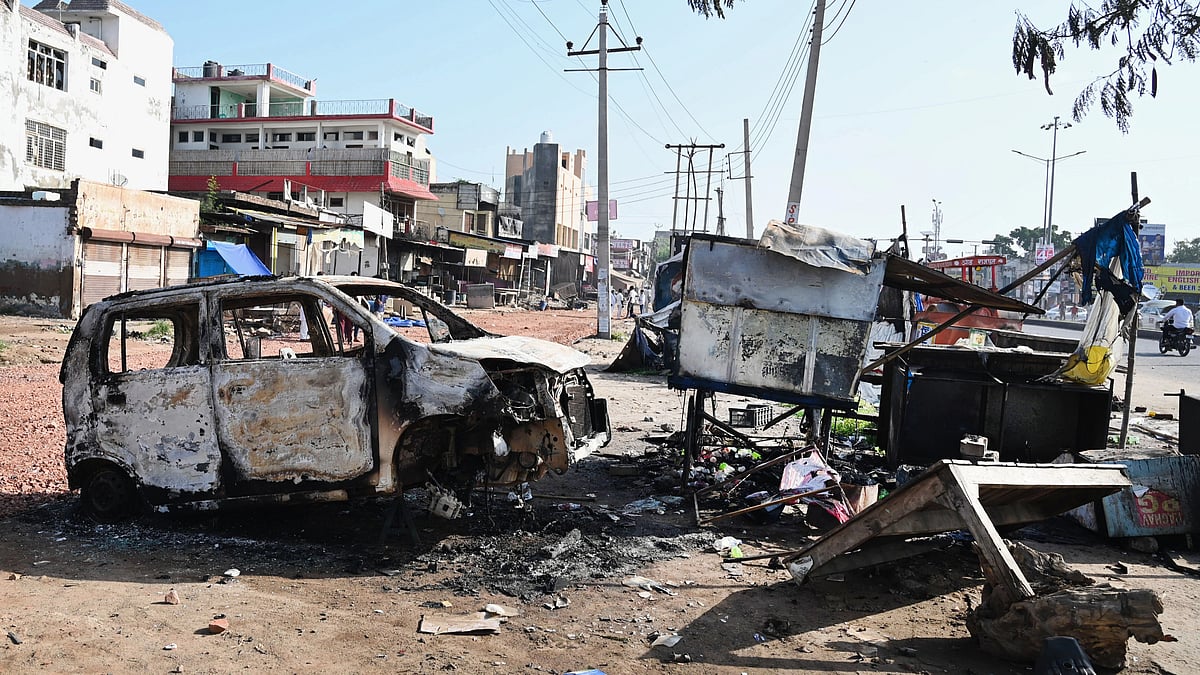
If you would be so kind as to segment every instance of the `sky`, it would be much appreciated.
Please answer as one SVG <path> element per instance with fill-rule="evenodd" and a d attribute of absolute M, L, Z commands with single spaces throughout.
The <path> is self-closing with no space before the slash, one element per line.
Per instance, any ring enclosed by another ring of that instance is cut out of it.
<path fill-rule="evenodd" d="M 1126 135 L 1096 107 L 1079 123 L 1070 119 L 1074 97 L 1089 81 L 1112 70 L 1117 54 L 1069 49 L 1051 83 L 1055 95 L 1013 71 L 1010 44 L 1018 10 L 1047 26 L 1065 19 L 1068 0 L 966 2 L 952 0 L 828 0 L 799 221 L 869 238 L 897 237 L 904 205 L 911 239 L 930 229 L 935 201 L 941 203 L 942 237 L 968 240 L 966 245 L 946 245 L 950 255 L 974 250 L 969 242 L 1043 223 L 1047 163 L 1013 154 L 1014 149 L 1043 159 L 1051 157 L 1052 132 L 1040 129 L 1058 116 L 1073 126 L 1058 131 L 1057 156 L 1085 153 L 1056 163 L 1052 219 L 1059 228 L 1080 233 L 1098 216 L 1110 216 L 1131 204 L 1130 173 L 1137 171 L 1140 196 L 1152 198 L 1142 217 L 1166 225 L 1167 242 L 1200 237 L 1200 204 L 1193 167 L 1200 157 L 1200 135 L 1194 134 L 1200 66 L 1184 62 L 1159 69 L 1158 98 L 1135 99 L 1131 131 Z M 598 20 L 599 0 L 444 0 L 425 2 L 359 0 L 353 3 L 210 0 L 200 5 L 174 0 L 125 0 L 164 25 L 174 40 L 176 66 L 270 62 L 316 81 L 318 99 L 397 99 L 435 117 L 435 134 L 426 140 L 438 163 L 438 181 L 477 180 L 502 188 L 505 150 L 531 148 L 546 130 L 566 149 L 583 148 L 589 156 L 588 183 L 596 184 L 597 84 L 592 73 L 563 70 L 595 67 L 595 57 L 567 58 L 566 39 L 582 50 Z M 724 20 L 694 15 L 683 0 L 610 0 L 610 24 L 627 43 L 643 37 L 642 52 L 610 55 L 610 68 L 645 68 L 609 73 L 610 196 L 619 202 L 616 234 L 645 239 L 672 225 L 675 155 L 665 144 L 720 144 L 713 168 L 726 167 L 724 152 L 739 151 L 711 186 L 723 188 L 727 234 L 746 234 L 744 180 L 741 156 L 743 118 L 750 118 L 754 235 L 785 212 L 808 60 L 786 73 L 794 46 L 808 54 L 811 0 L 739 0 Z M 717 202 L 713 192 L 707 229 L 716 228 Z"/>

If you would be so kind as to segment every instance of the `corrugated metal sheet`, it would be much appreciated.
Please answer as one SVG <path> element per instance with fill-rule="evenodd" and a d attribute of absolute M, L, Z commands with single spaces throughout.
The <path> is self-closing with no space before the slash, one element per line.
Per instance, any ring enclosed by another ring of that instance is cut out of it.
<path fill-rule="evenodd" d="M 84 260 L 82 280 L 82 305 L 86 306 L 122 291 L 122 263 L 123 245 L 119 243 L 98 241 L 86 241 L 84 245 Z"/>
<path fill-rule="evenodd" d="M 145 290 L 162 286 L 162 260 L 163 248 L 159 246 L 128 244 L 127 277 L 126 290 Z"/>

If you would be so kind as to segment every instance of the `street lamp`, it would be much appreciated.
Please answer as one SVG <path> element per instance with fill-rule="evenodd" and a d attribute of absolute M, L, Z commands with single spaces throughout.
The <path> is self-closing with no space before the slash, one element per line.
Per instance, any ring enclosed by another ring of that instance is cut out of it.
<path fill-rule="evenodd" d="M 1044 163 L 1046 169 L 1043 202 L 1043 244 L 1050 244 L 1052 240 L 1052 217 L 1055 171 L 1055 166 L 1057 161 L 1084 154 L 1086 150 L 1079 151 L 1066 156 L 1057 156 L 1056 151 L 1057 131 L 1061 128 L 1070 128 L 1072 124 L 1059 122 L 1059 116 L 1055 116 L 1054 121 L 1039 127 L 1044 130 L 1053 130 L 1051 157 L 1047 159 L 1035 156 L 1013 149 L 1013 153 Z"/>
<path fill-rule="evenodd" d="M 929 259 L 940 259 L 940 251 L 939 240 L 943 214 L 940 208 L 941 202 L 932 198 L 933 208 L 932 220 L 933 228 L 933 249 L 936 253 Z"/>
<path fill-rule="evenodd" d="M 974 250 L 973 255 L 978 256 L 978 246 L 982 244 L 985 245 L 995 245 L 999 243 L 997 240 L 973 240 L 951 239 L 946 239 L 945 242 L 949 244 L 966 244 L 968 243 L 972 244 Z"/>

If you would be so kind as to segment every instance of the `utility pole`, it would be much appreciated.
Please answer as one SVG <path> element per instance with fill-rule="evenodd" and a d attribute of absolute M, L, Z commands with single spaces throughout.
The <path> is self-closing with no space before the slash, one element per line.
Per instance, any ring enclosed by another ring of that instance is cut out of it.
<path fill-rule="evenodd" d="M 1043 131 L 1053 129 L 1052 138 L 1052 149 L 1050 165 L 1049 187 L 1047 207 L 1047 214 L 1044 237 L 1044 244 L 1049 245 L 1053 244 L 1052 235 L 1053 226 L 1052 221 L 1056 157 L 1056 150 L 1057 132 L 1059 128 L 1069 128 L 1073 125 L 1069 123 L 1059 123 L 1060 116 L 1055 116 L 1053 122 L 1042 126 Z"/>
<path fill-rule="evenodd" d="M 678 211 L 678 204 L 680 200 L 684 201 L 683 232 L 696 232 L 696 220 L 699 216 L 699 205 L 692 211 L 691 206 L 691 201 L 703 201 L 705 206 L 703 227 L 703 231 L 707 232 L 708 202 L 712 199 L 708 196 L 711 189 L 711 174 L 722 172 L 712 169 L 713 151 L 724 148 L 725 144 L 698 144 L 694 142 L 687 144 L 665 144 L 667 150 L 677 150 L 676 190 L 673 199 Z M 684 172 L 678 168 L 685 150 L 688 156 L 687 177 L 685 181 L 685 196 L 680 197 L 678 193 L 679 176 Z M 695 167 L 695 155 L 699 151 L 708 151 L 708 170 L 698 171 Z M 702 173 L 706 175 L 706 193 L 704 197 L 699 196 L 699 190 L 696 184 L 696 173 Z M 691 226 L 687 223 L 691 215 Z M 673 223 L 673 232 L 675 227 Z"/>
<path fill-rule="evenodd" d="M 567 56 L 574 57 L 598 54 L 598 104 L 597 193 L 598 197 L 597 220 L 597 253 L 596 276 L 598 307 L 597 332 L 600 339 L 609 339 L 611 335 L 611 310 L 609 299 L 611 260 L 609 221 L 608 145 L 607 141 L 608 129 L 607 58 L 609 53 L 637 51 L 641 49 L 642 37 L 636 37 L 636 45 L 630 47 L 614 32 L 623 47 L 611 49 L 607 47 L 607 0 L 601 0 L 597 26 L 593 33 L 598 35 L 598 49 L 573 51 L 573 42 L 566 42 Z M 624 68 L 618 70 L 639 70 Z M 571 69 L 570 71 L 588 69 Z"/>
<path fill-rule="evenodd" d="M 802 110 L 785 218 L 787 224 L 796 224 L 798 220 L 812 119 L 812 115 L 825 9 L 825 0 L 816 0 L 815 14 Z"/>
<path fill-rule="evenodd" d="M 715 191 L 717 196 L 718 210 L 716 233 L 721 236 L 725 236 L 725 219 L 723 211 L 723 189 L 719 187 Z"/>
<path fill-rule="evenodd" d="M 746 239 L 754 239 L 753 218 L 753 203 L 751 183 L 752 176 L 751 169 L 750 130 L 748 118 L 744 118 L 743 122 L 744 140 L 745 203 L 746 213 Z"/>

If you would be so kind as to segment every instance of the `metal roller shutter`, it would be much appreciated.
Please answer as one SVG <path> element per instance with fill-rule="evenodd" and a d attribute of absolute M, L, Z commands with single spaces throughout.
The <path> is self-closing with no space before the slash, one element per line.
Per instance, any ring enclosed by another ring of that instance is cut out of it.
<path fill-rule="evenodd" d="M 128 244 L 127 290 L 143 290 L 162 287 L 162 263 L 163 247 L 133 244 Z"/>
<path fill-rule="evenodd" d="M 167 260 L 166 269 L 166 285 L 170 286 L 187 283 L 190 277 L 191 259 L 191 249 L 169 248 L 166 251 Z"/>
<path fill-rule="evenodd" d="M 122 243 L 99 241 L 87 241 L 84 245 L 84 259 L 82 285 L 82 303 L 84 307 L 111 295 L 121 292 L 122 268 Z"/>

